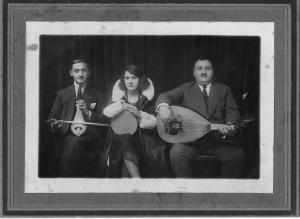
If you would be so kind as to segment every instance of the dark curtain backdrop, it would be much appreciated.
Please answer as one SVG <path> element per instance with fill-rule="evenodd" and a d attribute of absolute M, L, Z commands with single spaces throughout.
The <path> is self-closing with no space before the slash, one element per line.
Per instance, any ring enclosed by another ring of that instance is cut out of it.
<path fill-rule="evenodd" d="M 39 176 L 44 177 L 55 176 L 55 159 L 52 152 L 53 139 L 45 126 L 45 121 L 49 114 L 57 92 L 73 83 L 69 70 L 70 63 L 73 59 L 84 58 L 89 62 L 91 74 L 89 83 L 110 97 L 112 87 L 126 66 L 132 64 L 137 64 L 141 66 L 149 78 L 153 81 L 156 91 L 155 98 L 162 92 L 170 90 L 183 83 L 193 80 L 193 66 L 197 57 L 204 53 L 211 57 L 214 69 L 214 79 L 231 87 L 234 94 L 242 116 L 251 115 L 256 121 L 254 128 L 249 135 L 251 141 L 245 141 L 243 148 L 247 157 L 246 177 L 258 178 L 259 161 L 258 122 L 259 111 L 260 39 L 256 37 L 208 36 L 48 36 L 40 36 L 40 117 Z M 242 133 L 242 139 L 248 139 L 247 133 Z"/>

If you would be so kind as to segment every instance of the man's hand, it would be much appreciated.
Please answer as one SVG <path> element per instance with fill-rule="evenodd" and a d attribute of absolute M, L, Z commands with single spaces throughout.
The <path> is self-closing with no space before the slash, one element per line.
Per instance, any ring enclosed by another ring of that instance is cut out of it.
<path fill-rule="evenodd" d="M 51 119 L 51 123 L 52 131 L 53 131 L 62 127 L 63 123 L 63 120 L 61 120 Z"/>
<path fill-rule="evenodd" d="M 82 111 L 85 116 L 88 116 L 89 115 L 89 111 L 85 102 L 83 102 L 85 101 L 81 99 L 81 100 L 76 101 L 78 108 L 78 109 Z"/>
<path fill-rule="evenodd" d="M 162 105 L 164 106 L 160 106 L 158 110 L 159 116 L 163 121 L 166 121 L 171 120 L 171 111 L 169 107 L 169 106 Z"/>
<path fill-rule="evenodd" d="M 226 135 L 233 131 L 234 129 L 234 125 L 222 125 L 224 126 L 220 127 L 217 129 L 221 134 Z"/>
<path fill-rule="evenodd" d="M 130 104 L 126 104 L 126 110 L 130 112 L 138 118 L 141 119 L 141 114 L 139 110 L 134 106 Z"/>

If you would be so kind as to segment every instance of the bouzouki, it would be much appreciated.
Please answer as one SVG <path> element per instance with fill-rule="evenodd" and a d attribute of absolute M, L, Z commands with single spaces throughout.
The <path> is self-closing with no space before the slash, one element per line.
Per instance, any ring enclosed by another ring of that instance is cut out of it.
<path fill-rule="evenodd" d="M 170 121 L 164 121 L 157 116 L 157 126 L 158 132 L 161 138 L 167 142 L 172 143 L 186 143 L 191 142 L 200 138 L 205 135 L 212 130 L 216 130 L 223 127 L 228 125 L 216 124 L 212 124 L 207 120 L 197 113 L 187 108 L 178 106 L 170 106 L 171 112 L 171 117 L 172 117 Z M 254 118 L 247 118 L 242 120 L 238 121 L 232 126 L 235 131 L 233 133 L 240 129 L 247 127 L 254 122 Z M 230 136 L 232 133 L 227 134 Z"/>
<path fill-rule="evenodd" d="M 63 124 L 67 123 L 71 124 L 71 129 L 74 134 L 78 136 L 82 135 L 86 129 L 87 124 L 88 125 L 104 127 L 111 127 L 116 134 L 134 134 L 137 129 L 137 121 L 133 114 L 125 110 L 119 114 L 111 119 L 111 124 L 94 123 L 90 122 L 85 122 L 83 118 L 74 120 L 75 121 L 68 121 L 60 120 Z M 47 121 L 51 122 L 51 119 Z"/>

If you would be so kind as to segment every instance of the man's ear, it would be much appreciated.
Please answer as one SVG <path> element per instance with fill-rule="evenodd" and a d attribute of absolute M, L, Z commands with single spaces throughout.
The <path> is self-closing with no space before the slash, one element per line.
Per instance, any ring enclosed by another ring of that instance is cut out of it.
<path fill-rule="evenodd" d="M 72 76 L 73 76 L 72 70 L 69 71 L 71 77 Z"/>
<path fill-rule="evenodd" d="M 193 75 L 195 78 L 195 70 L 193 70 Z"/>

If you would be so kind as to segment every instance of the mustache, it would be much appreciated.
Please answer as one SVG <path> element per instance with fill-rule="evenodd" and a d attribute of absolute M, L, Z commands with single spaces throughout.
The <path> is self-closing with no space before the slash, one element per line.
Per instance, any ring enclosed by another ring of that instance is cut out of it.
<path fill-rule="evenodd" d="M 199 76 L 206 76 L 207 78 L 207 74 L 205 73 L 203 73 Z"/>

